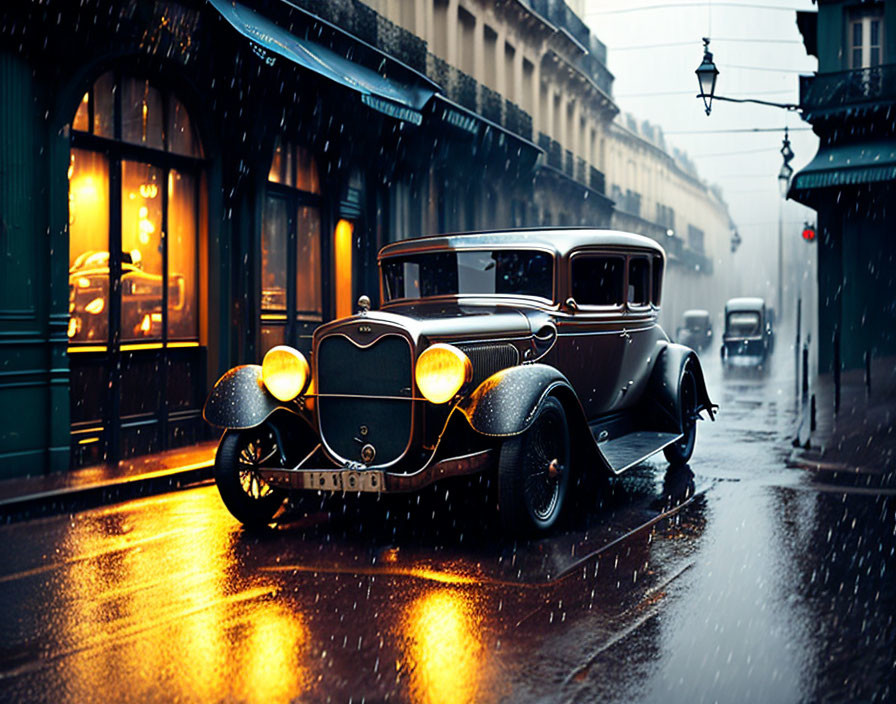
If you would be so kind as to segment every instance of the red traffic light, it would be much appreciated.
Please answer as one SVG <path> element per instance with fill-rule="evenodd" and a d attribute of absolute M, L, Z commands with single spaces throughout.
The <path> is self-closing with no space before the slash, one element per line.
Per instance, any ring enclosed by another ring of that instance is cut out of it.
<path fill-rule="evenodd" d="M 816 237 L 816 232 L 814 228 L 806 225 L 802 232 L 802 237 L 805 241 L 809 242 L 813 242 Z"/>

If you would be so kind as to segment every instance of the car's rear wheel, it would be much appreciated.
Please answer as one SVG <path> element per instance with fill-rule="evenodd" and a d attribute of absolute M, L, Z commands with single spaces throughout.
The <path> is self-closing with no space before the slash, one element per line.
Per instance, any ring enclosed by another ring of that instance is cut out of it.
<path fill-rule="evenodd" d="M 499 510 L 504 528 L 509 534 L 520 535 L 547 530 L 555 524 L 562 510 L 570 476 L 570 442 L 567 418 L 563 407 L 558 399 L 551 397 L 545 400 L 531 426 L 522 434 L 504 442 L 500 451 L 498 475 Z"/>
<path fill-rule="evenodd" d="M 679 395 L 680 401 L 682 438 L 664 449 L 664 454 L 668 462 L 674 466 L 680 466 L 686 464 L 692 456 L 696 440 L 696 427 L 698 414 L 697 409 L 697 387 L 696 380 L 692 371 L 686 368 L 682 374 L 679 387 Z"/>
<path fill-rule="evenodd" d="M 239 431 L 228 431 L 221 440 L 216 455 L 214 471 L 215 481 L 224 504 L 234 517 L 248 527 L 259 527 L 269 523 L 283 503 L 286 494 L 281 490 L 271 486 L 260 476 L 259 467 L 279 464 L 279 455 L 276 442 L 270 430 L 262 427 Z"/>

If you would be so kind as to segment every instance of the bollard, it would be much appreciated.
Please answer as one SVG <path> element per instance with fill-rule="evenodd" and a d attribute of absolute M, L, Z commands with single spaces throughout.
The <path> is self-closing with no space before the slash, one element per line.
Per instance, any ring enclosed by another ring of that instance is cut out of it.
<path fill-rule="evenodd" d="M 866 349 L 864 353 L 865 371 L 865 377 L 866 397 L 870 397 L 871 393 L 871 354 L 870 349 Z"/>
<path fill-rule="evenodd" d="M 835 415 L 839 413 L 840 405 L 840 382 L 841 372 L 840 349 L 840 337 L 839 326 L 835 326 L 833 340 L 834 347 L 833 352 L 833 370 L 834 392 L 834 409 Z"/>
<path fill-rule="evenodd" d="M 800 362 L 799 357 L 799 352 L 801 341 L 801 297 L 799 297 L 797 301 L 796 322 L 795 356 L 795 393 L 797 393 L 799 389 L 799 366 Z"/>
<path fill-rule="evenodd" d="M 803 368 L 802 381 L 802 395 L 804 399 L 808 395 L 809 383 L 809 349 L 808 344 L 804 344 L 802 352 L 802 364 Z"/>
<path fill-rule="evenodd" d="M 810 408 L 810 432 L 815 432 L 817 427 L 816 404 L 816 397 L 814 393 L 811 395 Z"/>

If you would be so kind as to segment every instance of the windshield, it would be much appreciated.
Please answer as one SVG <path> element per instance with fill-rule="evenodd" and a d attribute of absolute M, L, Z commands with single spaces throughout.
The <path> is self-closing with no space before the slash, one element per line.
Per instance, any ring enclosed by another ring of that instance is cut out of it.
<path fill-rule="evenodd" d="M 553 283 L 553 257 L 546 252 L 519 250 L 476 251 L 434 252 L 387 259 L 381 264 L 386 301 L 446 295 L 485 295 L 494 294 L 536 296 L 552 301 Z"/>
<path fill-rule="evenodd" d="M 758 312 L 747 311 L 749 312 L 734 312 L 729 314 L 727 327 L 729 336 L 741 337 L 760 336 L 760 316 Z"/>
<path fill-rule="evenodd" d="M 707 318 L 702 316 L 685 316 L 685 325 L 687 329 L 696 332 L 701 332 L 707 330 L 709 322 Z"/>

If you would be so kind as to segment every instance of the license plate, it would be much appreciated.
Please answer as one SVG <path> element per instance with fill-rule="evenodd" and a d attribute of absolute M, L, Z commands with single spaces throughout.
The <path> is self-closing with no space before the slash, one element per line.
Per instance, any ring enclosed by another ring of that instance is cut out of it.
<path fill-rule="evenodd" d="M 383 492 L 383 477 L 382 472 L 369 470 L 362 471 L 348 470 L 329 470 L 327 471 L 311 471 L 303 472 L 303 488 L 329 491 L 358 492 Z"/>

